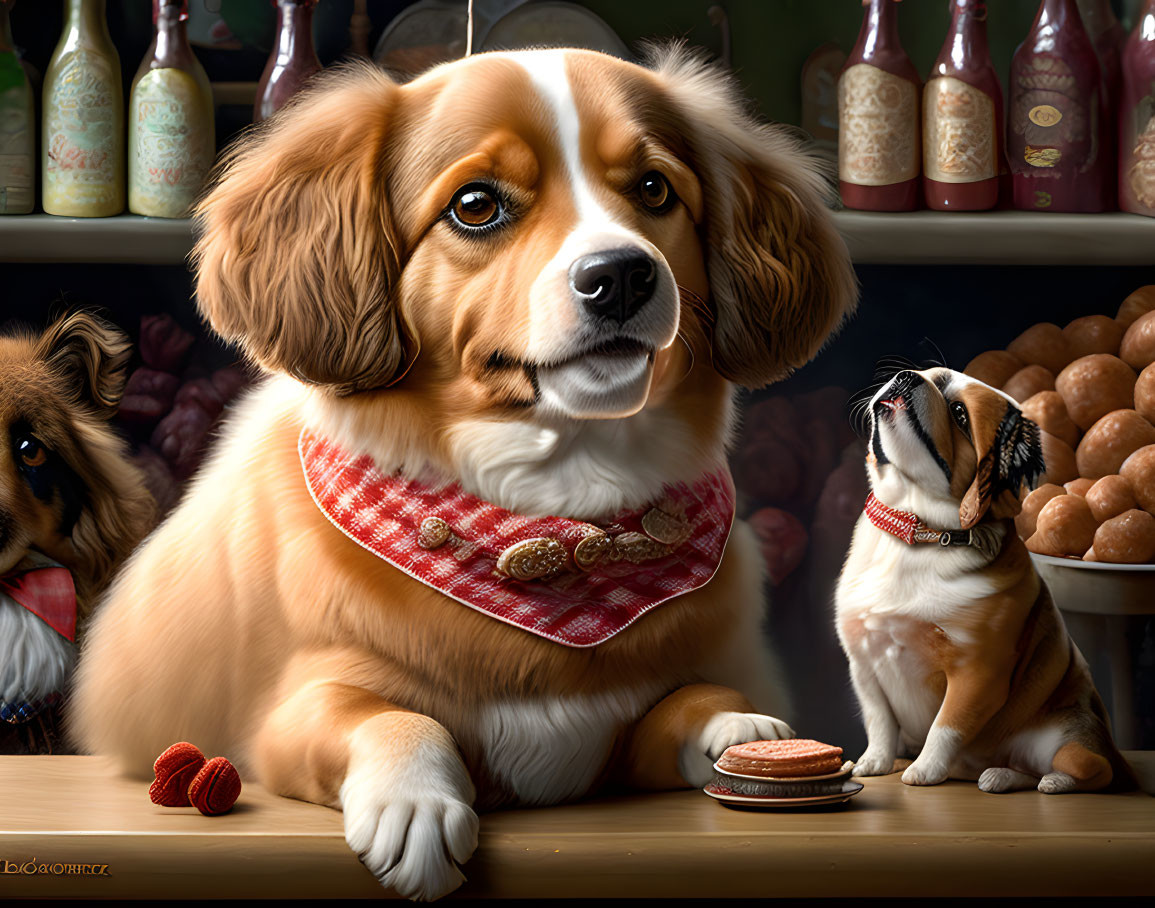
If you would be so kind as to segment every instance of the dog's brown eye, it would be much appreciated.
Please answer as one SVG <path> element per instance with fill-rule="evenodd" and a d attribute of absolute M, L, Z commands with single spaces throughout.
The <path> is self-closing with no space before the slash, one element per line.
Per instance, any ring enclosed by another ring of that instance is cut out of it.
<path fill-rule="evenodd" d="M 460 192 L 454 202 L 452 209 L 454 216 L 459 223 L 471 227 L 478 227 L 485 226 L 495 221 L 500 215 L 501 207 L 495 195 L 483 187 L 472 187 Z"/>
<path fill-rule="evenodd" d="M 644 175 L 638 185 L 638 191 L 644 206 L 654 212 L 663 212 L 671 207 L 676 198 L 672 188 L 664 176 L 655 170 Z"/>
<path fill-rule="evenodd" d="M 25 465 L 31 467 L 37 467 L 43 465 L 47 459 L 47 450 L 35 438 L 25 437 L 16 444 L 20 458 Z"/>
<path fill-rule="evenodd" d="M 959 401 L 955 401 L 950 404 L 950 411 L 956 423 L 962 432 L 969 435 L 969 420 L 967 410 L 964 404 Z"/>

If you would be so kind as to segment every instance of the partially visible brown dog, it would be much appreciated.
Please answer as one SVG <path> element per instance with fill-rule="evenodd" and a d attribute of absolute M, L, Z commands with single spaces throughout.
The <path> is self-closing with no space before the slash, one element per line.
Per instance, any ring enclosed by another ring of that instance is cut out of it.
<path fill-rule="evenodd" d="M 0 338 L 0 718 L 19 726 L 45 711 L 38 724 L 50 746 L 54 737 L 53 711 L 48 708 L 65 687 L 76 659 L 75 635 L 112 574 L 152 525 L 153 503 L 136 468 L 128 462 L 124 446 L 107 425 L 121 398 L 130 346 L 128 338 L 108 324 L 83 311 L 58 319 L 44 334 L 18 333 Z M 0 752 L 44 749 L 27 743 L 40 738 L 5 735 L 0 738 Z"/>

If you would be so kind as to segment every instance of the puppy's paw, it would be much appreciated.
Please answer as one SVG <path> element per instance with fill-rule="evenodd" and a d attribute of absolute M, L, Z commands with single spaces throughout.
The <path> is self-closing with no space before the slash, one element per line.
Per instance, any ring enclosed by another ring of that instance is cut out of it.
<path fill-rule="evenodd" d="M 1063 772 L 1054 771 L 1043 776 L 1038 783 L 1037 791 L 1048 794 L 1059 794 L 1075 791 L 1077 787 L 1077 780 L 1072 776 Z"/>
<path fill-rule="evenodd" d="M 365 865 L 385 887 L 413 900 L 431 901 L 447 894 L 460 886 L 466 880 L 458 865 L 468 860 L 477 846 L 478 818 L 469 805 L 455 797 L 412 789 L 403 792 L 388 784 L 356 783 L 350 779 L 342 789 L 346 841 Z"/>
<path fill-rule="evenodd" d="M 949 768 L 946 764 L 931 760 L 920 756 L 903 772 L 902 783 L 909 785 L 933 785 L 941 783 L 948 778 Z"/>
<path fill-rule="evenodd" d="M 990 793 L 999 793 L 1026 789 L 1037 786 L 1038 778 L 1006 767 L 990 767 L 983 771 L 979 777 L 977 784 L 980 790 Z"/>
<path fill-rule="evenodd" d="M 786 739 L 795 737 L 793 730 L 780 719 L 755 713 L 721 712 L 710 717 L 696 741 L 685 743 L 679 758 L 679 769 L 686 782 L 695 787 L 703 787 L 713 778 L 713 764 L 729 746 L 753 741 Z"/>
<path fill-rule="evenodd" d="M 885 753 L 880 750 L 872 750 L 868 748 L 855 764 L 852 774 L 856 776 L 874 776 L 890 774 L 895 771 L 894 765 L 895 759 L 893 753 Z"/>

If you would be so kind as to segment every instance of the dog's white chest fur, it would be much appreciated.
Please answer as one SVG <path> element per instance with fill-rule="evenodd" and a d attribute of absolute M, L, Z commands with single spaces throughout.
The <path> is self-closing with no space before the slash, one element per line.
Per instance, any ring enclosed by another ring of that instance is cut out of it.
<path fill-rule="evenodd" d="M 571 696 L 495 702 L 478 711 L 470 736 L 481 750 L 487 771 L 516 802 L 526 804 L 552 804 L 583 796 L 593 787 L 607 763 L 615 738 L 622 728 L 639 718 L 661 696 L 662 690 L 648 688 L 605 692 L 590 696 Z"/>
<path fill-rule="evenodd" d="M 875 529 L 864 515 L 856 526 L 852 546 L 836 591 L 838 635 L 855 670 L 876 682 L 910 745 L 921 746 L 941 704 L 943 687 L 927 657 L 927 635 L 936 631 L 961 644 L 960 632 L 949 619 L 974 601 L 992 593 L 988 582 L 962 569 L 972 553 L 941 550 L 938 546 L 910 546 Z"/>

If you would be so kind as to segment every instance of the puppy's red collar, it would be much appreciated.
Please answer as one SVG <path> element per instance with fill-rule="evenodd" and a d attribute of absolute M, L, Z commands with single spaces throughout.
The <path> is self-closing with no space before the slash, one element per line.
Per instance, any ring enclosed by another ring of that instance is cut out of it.
<path fill-rule="evenodd" d="M 884 504 L 871 492 L 867 498 L 864 512 L 873 525 L 908 544 L 925 543 L 935 543 L 944 547 L 951 546 L 971 546 L 973 533 L 969 530 L 938 530 L 930 528 L 917 515 L 892 508 Z"/>
<path fill-rule="evenodd" d="M 332 442 L 305 430 L 299 438 L 299 453 L 309 492 L 326 518 L 348 538 L 415 579 L 482 613 L 563 645 L 586 648 L 604 642 L 660 604 L 705 585 L 718 568 L 733 521 L 736 497 L 728 470 L 704 474 L 694 482 L 666 485 L 658 502 L 645 510 L 622 512 L 600 525 L 558 516 L 533 517 L 517 514 L 465 492 L 457 483 L 437 486 L 378 470 L 369 456 L 348 453 Z"/>

